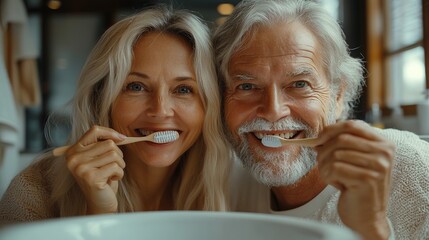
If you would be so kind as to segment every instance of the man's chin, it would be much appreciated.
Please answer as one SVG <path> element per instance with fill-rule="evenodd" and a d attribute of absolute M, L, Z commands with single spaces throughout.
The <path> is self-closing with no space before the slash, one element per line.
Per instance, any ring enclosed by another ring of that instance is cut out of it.
<path fill-rule="evenodd" d="M 250 172 L 253 177 L 264 185 L 273 186 L 286 186 L 295 184 L 311 170 L 315 165 L 315 158 L 310 149 L 302 149 L 300 153 L 296 153 L 297 157 L 291 157 L 290 152 L 282 152 L 270 153 L 263 151 L 259 148 L 248 147 L 247 150 L 242 149 L 241 154 L 238 155 L 240 158 L 245 168 Z"/>
<path fill-rule="evenodd" d="M 286 169 L 280 169 L 275 166 L 268 166 L 264 164 L 259 166 L 255 165 L 246 167 L 254 178 L 260 183 L 270 187 L 291 186 L 299 182 L 311 169 L 305 169 L 300 166 L 295 165 Z"/>

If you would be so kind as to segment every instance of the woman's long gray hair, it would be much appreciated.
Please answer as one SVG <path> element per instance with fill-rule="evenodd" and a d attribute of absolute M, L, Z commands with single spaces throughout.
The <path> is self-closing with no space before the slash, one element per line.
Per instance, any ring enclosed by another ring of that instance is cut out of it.
<path fill-rule="evenodd" d="M 174 194 L 176 209 L 203 210 L 227 210 L 225 191 L 228 171 L 228 153 L 223 134 L 220 113 L 220 99 L 215 70 L 213 53 L 208 28 L 200 18 L 186 10 L 177 10 L 164 6 L 158 6 L 146 10 L 122 20 L 115 24 L 105 32 L 91 53 L 82 71 L 72 106 L 72 128 L 69 143 L 74 143 L 88 130 L 94 125 L 110 127 L 110 113 L 112 104 L 118 95 L 131 68 L 133 56 L 133 47 L 140 36 L 150 32 L 166 32 L 180 36 L 189 43 L 193 50 L 193 61 L 202 100 L 205 110 L 205 119 L 201 136 L 193 147 L 186 152 L 178 168 L 178 179 L 174 179 L 176 186 Z M 53 159 L 51 168 L 52 184 L 52 200 L 58 208 L 61 216 L 85 215 L 86 211 L 85 199 L 76 182 L 68 170 L 63 159 Z M 118 196 L 119 212 L 134 211 L 134 206 L 132 181 L 126 177 L 120 182 Z"/>

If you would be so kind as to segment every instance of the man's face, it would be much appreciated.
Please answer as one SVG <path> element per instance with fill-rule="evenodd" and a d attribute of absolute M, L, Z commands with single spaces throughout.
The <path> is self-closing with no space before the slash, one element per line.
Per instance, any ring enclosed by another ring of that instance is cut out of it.
<path fill-rule="evenodd" d="M 316 136 L 325 125 L 335 122 L 336 117 L 336 95 L 332 94 L 320 53 L 321 47 L 311 32 L 300 23 L 295 22 L 288 24 L 281 23 L 268 27 L 260 27 L 255 30 L 255 34 L 245 38 L 245 44 L 232 57 L 228 66 L 229 76 L 225 98 L 225 120 L 229 133 L 229 137 L 237 153 L 244 164 L 258 180 L 268 185 L 277 186 L 293 184 L 312 169 L 315 164 L 315 153 L 313 149 L 292 145 L 288 145 L 278 148 L 270 148 L 262 145 L 261 140 L 264 135 L 278 135 L 285 138 L 304 138 Z"/>

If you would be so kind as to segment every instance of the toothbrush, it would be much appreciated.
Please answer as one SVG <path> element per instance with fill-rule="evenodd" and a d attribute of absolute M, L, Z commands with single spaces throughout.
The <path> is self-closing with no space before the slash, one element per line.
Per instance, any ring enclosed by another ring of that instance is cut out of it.
<path fill-rule="evenodd" d="M 294 139 L 285 139 L 278 136 L 272 135 L 267 135 L 262 138 L 262 143 L 263 145 L 268 147 L 277 148 L 287 144 L 292 144 L 305 146 L 310 147 L 314 147 L 320 144 L 317 142 L 320 141 L 316 138 L 312 138 Z"/>
<path fill-rule="evenodd" d="M 117 145 L 123 145 L 137 142 L 142 141 L 150 141 L 155 143 L 159 143 L 159 144 L 171 142 L 177 140 L 179 136 L 178 132 L 176 131 L 168 130 L 170 131 L 163 131 L 155 132 L 149 135 L 142 137 L 128 137 L 122 141 L 117 143 Z M 58 147 L 54 149 L 53 150 L 53 156 L 60 156 L 64 154 L 70 146 L 71 145 L 67 145 L 67 146 Z"/>

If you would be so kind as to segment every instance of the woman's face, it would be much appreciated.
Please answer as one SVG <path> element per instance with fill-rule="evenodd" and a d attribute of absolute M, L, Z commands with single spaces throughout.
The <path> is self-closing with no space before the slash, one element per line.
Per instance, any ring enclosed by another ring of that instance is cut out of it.
<path fill-rule="evenodd" d="M 136 161 L 152 167 L 167 167 L 171 165 L 196 142 L 201 133 L 204 119 L 204 110 L 193 65 L 193 53 L 191 47 L 186 41 L 174 34 L 154 32 L 145 34 L 139 39 L 133 49 L 134 56 L 131 69 L 123 85 L 122 90 L 113 104 L 111 115 L 113 128 L 123 134 L 135 137 L 144 136 L 157 131 L 176 130 L 179 134 L 179 138 L 175 141 L 169 143 L 159 144 L 151 142 L 140 142 L 123 146 L 124 156 L 128 164 L 132 161 Z"/>

